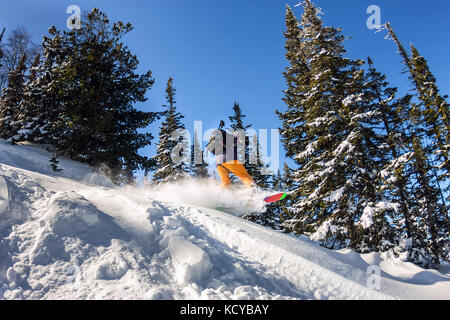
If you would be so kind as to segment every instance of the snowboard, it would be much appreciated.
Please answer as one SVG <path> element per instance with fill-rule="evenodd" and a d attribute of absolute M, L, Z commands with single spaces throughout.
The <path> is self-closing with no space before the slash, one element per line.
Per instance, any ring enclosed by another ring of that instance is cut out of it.
<path fill-rule="evenodd" d="M 284 199 L 288 195 L 285 193 L 279 193 L 265 198 L 264 201 L 269 204 L 272 203 L 274 203 Z"/>
<path fill-rule="evenodd" d="M 279 193 L 268 197 L 264 198 L 265 203 L 269 204 L 274 203 L 275 203 L 286 198 L 287 194 L 288 193 Z M 222 212 L 230 213 L 235 214 L 240 211 L 236 208 L 230 207 L 216 207 L 215 209 Z"/>
<path fill-rule="evenodd" d="M 215 207 L 214 209 L 218 211 L 224 212 L 225 213 L 236 214 L 238 212 L 236 208 L 230 207 Z"/>

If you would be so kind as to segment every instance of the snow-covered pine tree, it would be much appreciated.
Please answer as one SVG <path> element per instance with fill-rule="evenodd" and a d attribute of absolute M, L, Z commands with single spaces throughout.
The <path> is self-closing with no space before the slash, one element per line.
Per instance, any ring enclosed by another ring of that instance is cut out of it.
<path fill-rule="evenodd" d="M 264 224 L 278 230 L 282 229 L 282 218 L 283 208 L 285 205 L 285 199 L 275 203 L 266 205 L 266 211 L 264 214 L 265 217 L 267 217 Z M 276 174 L 272 174 L 270 177 L 270 181 L 268 181 L 268 188 L 272 190 L 280 192 L 284 191 L 283 178 L 280 170 L 278 170 Z"/>
<path fill-rule="evenodd" d="M 24 90 L 26 66 L 25 63 L 26 59 L 26 55 L 22 55 L 16 68 L 9 73 L 8 80 L 8 84 L 0 101 L 0 137 L 14 143 L 18 138 L 17 134 L 20 129 L 17 121 L 20 111 L 20 104 L 24 97 Z"/>
<path fill-rule="evenodd" d="M 37 74 L 39 71 L 39 66 L 41 62 L 40 58 L 40 54 L 38 53 L 35 58 L 27 76 L 27 81 L 24 86 L 23 94 L 24 98 L 21 102 L 19 108 L 20 112 L 17 117 L 17 127 L 21 129 L 19 129 L 17 135 L 17 140 L 22 141 L 33 140 L 29 138 L 31 131 L 30 129 L 31 125 L 34 121 L 35 118 L 36 120 L 37 114 L 28 109 L 32 102 L 32 93 L 33 83 L 37 78 Z"/>
<path fill-rule="evenodd" d="M 251 124 L 244 124 L 244 119 L 247 116 L 243 113 L 239 104 L 236 101 L 233 106 L 233 115 L 229 117 L 230 123 L 230 127 L 233 131 L 233 132 L 238 138 L 238 157 L 243 163 L 248 170 L 249 158 L 249 138 L 247 135 L 247 131 L 251 126 Z M 231 177 L 232 181 L 235 177 Z"/>
<path fill-rule="evenodd" d="M 411 44 L 411 52 L 412 76 L 415 82 L 418 98 L 421 102 L 423 110 L 422 111 L 424 119 L 426 139 L 429 143 L 428 150 L 427 164 L 432 166 L 431 185 L 436 185 L 436 196 L 439 203 L 433 213 L 428 213 L 428 220 L 432 221 L 429 229 L 431 236 L 431 248 L 436 258 L 435 262 L 437 263 L 441 260 L 450 260 L 450 222 L 448 214 L 450 207 L 450 104 L 447 102 L 448 96 L 442 96 L 439 91 L 435 78 L 431 72 L 427 62 L 424 57 L 420 55 L 419 51 Z"/>
<path fill-rule="evenodd" d="M 43 60 L 35 59 L 34 63 L 30 71 L 29 80 L 26 85 L 24 91 L 24 98 L 21 104 L 21 108 L 22 112 L 18 119 L 20 126 L 19 136 L 18 141 L 30 141 L 36 143 L 57 145 L 59 138 L 56 132 L 55 127 L 63 111 L 62 98 L 59 94 L 59 89 L 55 86 L 58 82 L 53 67 L 57 56 L 61 55 L 62 50 L 62 39 L 60 33 L 53 27 L 48 30 L 52 38 L 44 36 L 42 44 L 43 48 Z"/>
<path fill-rule="evenodd" d="M 382 167 L 378 174 L 376 183 L 380 190 L 395 209 L 389 216 L 393 226 L 395 226 L 395 240 L 393 245 L 397 245 L 401 239 L 410 239 L 412 243 L 416 243 L 417 232 L 414 227 L 413 216 L 411 209 L 411 199 L 408 188 L 408 175 L 406 171 L 411 154 L 408 150 L 408 140 L 404 127 L 408 117 L 407 113 L 412 96 L 408 95 L 400 98 L 396 98 L 398 89 L 393 87 L 389 87 L 386 76 L 378 72 L 375 68 L 372 60 L 368 57 L 368 70 L 366 76 L 365 93 L 369 102 L 380 113 L 381 123 L 377 124 L 378 130 L 379 146 L 386 151 L 382 155 Z M 420 247 L 410 247 L 408 251 L 420 250 Z"/>
<path fill-rule="evenodd" d="M 282 122 L 282 132 L 281 139 L 286 150 L 286 157 L 294 157 L 298 152 L 296 142 L 302 140 L 305 134 L 303 125 L 305 121 L 304 116 L 305 111 L 302 105 L 299 101 L 304 97 L 304 93 L 309 82 L 307 75 L 309 74 L 309 67 L 301 54 L 300 35 L 302 31 L 301 27 L 291 8 L 287 4 L 285 21 L 287 30 L 284 33 L 286 40 L 285 48 L 286 52 L 285 57 L 289 64 L 283 74 L 287 87 L 284 91 L 285 95 L 282 99 L 288 109 L 282 112 L 276 111 L 277 114 Z"/>
<path fill-rule="evenodd" d="M 283 181 L 283 177 L 281 173 L 280 169 L 278 169 L 276 174 L 272 174 L 270 182 L 272 191 L 273 190 L 280 191 L 284 191 Z"/>
<path fill-rule="evenodd" d="M 247 165 L 246 165 L 248 173 L 251 175 L 254 181 L 258 187 L 264 190 L 270 188 L 270 178 L 268 166 L 264 161 L 262 157 L 262 153 L 258 137 L 255 135 L 252 137 L 248 137 L 253 140 L 249 147 L 249 160 Z"/>
<path fill-rule="evenodd" d="M 249 160 L 246 169 L 258 187 L 263 190 L 268 190 L 271 186 L 271 181 L 272 175 L 269 174 L 268 165 L 264 163 L 257 135 L 246 137 L 252 140 L 252 142 L 248 147 Z M 266 206 L 266 211 L 255 213 L 243 217 L 246 219 L 275 229 L 279 229 L 279 220 L 278 207 L 279 203 Z"/>
<path fill-rule="evenodd" d="M 433 166 L 439 169 L 439 174 L 434 174 L 437 179 L 437 183 L 444 180 L 444 185 L 441 189 L 448 194 L 449 188 L 450 170 L 449 157 L 450 133 L 450 113 L 449 104 L 446 100 L 448 96 L 442 96 L 439 92 L 435 78 L 431 72 L 427 62 L 424 57 L 420 55 L 419 51 L 411 44 L 411 59 L 389 23 L 387 23 L 388 34 L 396 44 L 404 63 L 410 74 L 409 78 L 413 85 L 418 99 L 420 103 L 416 104 L 415 113 L 415 118 L 420 117 L 421 126 L 426 125 L 424 129 L 427 138 L 431 143 L 429 153 L 431 162 L 438 161 Z"/>
<path fill-rule="evenodd" d="M 439 92 L 439 88 L 437 87 L 436 80 L 430 70 L 426 60 L 411 43 L 411 52 L 412 56 L 411 59 L 388 22 L 386 26 L 389 32 L 389 36 L 394 40 L 406 66 L 410 74 L 410 79 L 416 90 L 418 99 L 422 102 L 422 111 L 425 122 L 428 126 L 428 137 L 432 139 L 434 146 L 433 151 L 442 162 L 438 165 L 439 169 L 445 172 L 441 175 L 441 179 L 449 179 L 449 170 L 450 166 L 448 157 L 450 141 L 450 113 L 449 104 L 446 100 L 448 96 L 442 96 Z"/>
<path fill-rule="evenodd" d="M 443 161 L 438 168 L 445 173 L 445 157 L 449 156 L 445 149 L 445 136 L 448 132 L 447 117 L 448 113 L 448 105 L 444 98 L 440 96 L 434 78 L 430 72 L 426 62 L 412 45 L 414 59 L 410 58 L 390 24 L 386 24 L 390 36 L 396 44 L 404 63 L 410 74 L 409 78 L 416 92 L 418 102 L 412 102 L 408 112 L 407 132 L 409 139 L 409 151 L 411 152 L 409 172 L 411 179 L 410 193 L 413 198 L 412 212 L 414 212 L 414 222 L 418 235 L 415 240 L 422 249 L 410 258 L 420 264 L 427 266 L 436 264 L 442 259 L 449 259 L 449 231 L 448 206 L 443 195 L 443 191 L 434 162 L 437 158 Z M 433 120 L 437 121 L 443 128 L 433 128 Z M 445 107 L 447 104 L 447 110 L 441 112 L 440 107 Z M 438 156 L 432 153 L 438 151 Z"/>
<path fill-rule="evenodd" d="M 93 9 L 83 20 L 81 29 L 71 31 L 67 36 L 69 48 L 75 45 L 79 49 L 71 54 L 70 59 L 66 59 L 67 64 L 63 66 L 67 88 L 72 90 L 68 93 L 69 97 L 77 97 L 66 109 L 73 128 L 61 147 L 73 158 L 78 154 L 90 164 L 95 166 L 101 164 L 107 165 L 118 179 L 127 182 L 133 179 L 133 172 L 138 169 L 150 169 L 152 162 L 149 158 L 140 155 L 138 150 L 150 144 L 153 137 L 150 133 L 139 133 L 138 130 L 147 127 L 159 117 L 158 113 L 138 110 L 134 107 L 134 103 L 141 103 L 147 101 L 146 93 L 154 84 L 151 70 L 141 74 L 136 73 L 139 63 L 138 59 L 125 45 L 122 41 L 123 37 L 135 28 L 129 23 L 117 22 L 111 24 L 106 14 L 97 9 Z M 72 82 L 78 83 L 79 87 L 70 86 Z"/>
<path fill-rule="evenodd" d="M 294 179 L 292 170 L 286 162 L 285 161 L 283 165 L 282 180 L 282 184 L 283 186 L 285 191 L 291 191 L 295 189 L 296 187 L 296 185 Z"/>
<path fill-rule="evenodd" d="M 31 82 L 35 80 L 36 78 L 37 73 L 39 65 L 41 62 L 41 55 L 39 52 L 35 57 L 31 66 L 29 70 L 29 74 L 27 78 L 28 82 Z"/>
<path fill-rule="evenodd" d="M 44 49 L 43 62 L 37 73 L 37 79 L 29 86 L 30 102 L 27 102 L 30 112 L 35 115 L 32 120 L 30 137 L 35 140 L 54 144 L 59 153 L 64 153 L 74 160 L 81 161 L 95 167 L 107 167 L 112 179 L 118 183 L 129 183 L 134 179 L 133 172 L 138 169 L 150 169 L 153 162 L 148 158 L 140 155 L 138 151 L 151 143 L 153 136 L 149 133 L 139 133 L 138 130 L 151 124 L 159 115 L 155 112 L 144 112 L 134 108 L 134 103 L 147 101 L 146 94 L 154 82 L 150 71 L 140 75 L 136 73 L 139 61 L 122 42 L 123 37 L 133 29 L 132 24 L 120 22 L 111 23 L 106 15 L 97 9 L 93 9 L 82 21 L 82 28 L 61 32 L 54 27 L 49 29 L 50 37 L 45 37 L 43 43 Z"/>
<path fill-rule="evenodd" d="M 367 219 L 368 212 L 373 213 L 372 207 L 376 207 L 383 198 L 372 183 L 379 167 L 376 134 L 370 126 L 377 114 L 366 105 L 366 98 L 364 94 L 364 72 L 361 68 L 363 61 L 344 58 L 343 36 L 338 28 L 324 27 L 319 16 L 320 10 L 308 0 L 303 2 L 304 12 L 302 17 L 299 36 L 300 42 L 296 57 L 295 66 L 301 66 L 304 72 L 296 73 L 295 87 L 292 92 L 295 98 L 290 100 L 288 95 L 285 100 L 289 103 L 287 113 L 278 113 L 283 123 L 282 137 L 288 156 L 293 157 L 298 167 L 293 173 L 295 182 L 298 186 L 291 195 L 292 203 L 290 210 L 292 216 L 289 222 L 298 221 L 293 230 L 299 233 L 309 233 L 313 230 L 312 238 L 321 241 L 324 246 L 331 247 L 350 246 L 360 251 L 372 250 L 386 242 L 382 236 L 368 243 L 368 228 L 389 228 L 384 215 L 384 207 L 376 211 L 376 221 Z"/>
<path fill-rule="evenodd" d="M 310 68 L 302 52 L 301 36 L 303 31 L 302 27 L 289 5 L 287 5 L 285 17 L 286 30 L 284 34 L 286 40 L 285 47 L 285 55 L 288 65 L 283 73 L 286 83 L 283 100 L 287 109 L 281 112 L 279 110 L 275 111 L 282 122 L 281 135 L 281 140 L 286 151 L 286 156 L 293 159 L 302 149 L 307 143 L 305 139 L 307 135 L 305 124 L 305 107 L 301 102 L 306 96 L 309 89 L 309 82 Z M 288 232 L 292 232 L 303 233 L 312 230 L 309 224 L 311 222 L 305 213 L 288 206 L 293 202 L 289 201 L 284 211 L 283 228 Z M 294 179 L 292 170 L 285 164 L 283 178 L 286 189 L 294 190 Z"/>
<path fill-rule="evenodd" d="M 193 142 L 191 149 L 191 166 L 190 170 L 193 177 L 197 179 L 203 179 L 211 177 L 208 170 L 208 163 L 205 162 L 204 155 L 202 149 L 201 141 L 198 137 L 197 132 L 194 132 Z"/>
<path fill-rule="evenodd" d="M 285 19 L 286 31 L 284 32 L 285 42 L 285 57 L 288 62 L 288 65 L 283 73 L 286 83 L 283 100 L 286 106 L 286 110 L 282 111 L 276 110 L 276 113 L 282 122 L 281 135 L 281 140 L 286 151 L 286 156 L 292 158 L 299 152 L 295 141 L 302 138 L 304 135 L 303 131 L 304 127 L 304 110 L 303 105 L 298 102 L 303 98 L 302 91 L 300 80 L 307 80 L 299 75 L 309 73 L 308 67 L 300 54 L 300 35 L 302 31 L 299 21 L 295 16 L 290 6 L 286 5 Z M 285 208 L 287 213 L 283 220 L 283 229 L 288 232 L 293 232 L 298 226 L 300 212 L 294 212 Z M 289 182 L 284 180 L 285 187 L 292 186 L 292 179 Z M 305 229 L 300 227 L 299 233 L 302 233 Z M 287 165 L 285 162 L 285 169 Z"/>
<path fill-rule="evenodd" d="M 302 221 L 298 219 L 298 215 L 292 211 L 292 203 L 291 196 L 288 197 L 278 202 L 279 206 L 281 210 L 279 215 L 281 227 L 282 230 L 289 233 L 295 233 L 298 228 L 305 231 L 307 230 L 313 233 L 314 229 Z M 281 183 L 282 189 L 275 189 L 289 193 L 297 188 L 294 180 L 293 171 L 289 166 L 286 161 L 283 166 L 283 170 L 281 173 Z"/>
<path fill-rule="evenodd" d="M 411 187 L 410 193 L 413 195 L 413 207 L 415 227 L 421 237 L 419 239 L 421 240 L 420 244 L 423 249 L 415 253 L 412 259 L 418 263 L 427 267 L 439 264 L 441 259 L 448 259 L 449 257 L 443 255 L 444 251 L 448 250 L 449 233 L 448 222 L 443 206 L 438 204 L 439 189 L 431 183 L 432 178 L 430 174 L 431 169 L 428 163 L 427 153 L 419 137 L 412 133 L 412 158 L 411 175 L 415 180 Z M 429 256 L 427 253 L 433 253 Z"/>
<path fill-rule="evenodd" d="M 443 184 L 441 193 L 446 192 L 450 200 L 450 161 L 449 157 L 450 145 L 450 105 L 446 100 L 448 96 L 441 96 L 436 83 L 436 79 L 431 72 L 427 62 L 424 57 L 420 55 L 419 51 L 411 44 L 411 76 L 414 81 L 418 98 L 421 102 L 421 107 L 424 120 L 426 135 L 430 142 L 429 150 L 430 160 L 434 165 L 438 172 L 437 177 L 437 184 Z M 445 205 L 445 201 L 442 196 L 442 201 Z"/>
<path fill-rule="evenodd" d="M 185 178 L 188 174 L 188 167 L 184 162 L 176 163 L 172 162 L 172 152 L 179 141 L 174 141 L 171 136 L 178 130 L 186 129 L 183 123 L 182 124 L 183 115 L 177 111 L 176 107 L 175 94 L 176 90 L 173 84 L 173 79 L 170 77 L 167 83 L 166 94 L 166 98 L 167 104 L 163 106 L 165 109 L 165 118 L 160 128 L 159 138 L 159 142 L 157 146 L 157 153 L 154 158 L 157 164 L 156 169 L 153 175 L 153 183 L 156 184 L 166 183 L 178 181 Z"/>
<path fill-rule="evenodd" d="M 244 119 L 247 116 L 243 113 L 239 104 L 235 101 L 233 108 L 233 116 L 229 116 L 232 132 L 238 136 L 238 156 L 240 160 L 242 160 L 248 172 L 253 178 L 255 182 L 259 187 L 264 189 L 268 187 L 268 175 L 266 175 L 267 166 L 262 159 L 258 137 L 255 135 L 250 136 L 247 131 L 251 126 L 251 124 L 245 124 Z"/>

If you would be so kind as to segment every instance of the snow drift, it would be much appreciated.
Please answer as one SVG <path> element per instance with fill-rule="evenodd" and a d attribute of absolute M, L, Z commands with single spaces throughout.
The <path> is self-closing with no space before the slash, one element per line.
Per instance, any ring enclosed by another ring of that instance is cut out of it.
<path fill-rule="evenodd" d="M 5 299 L 450 299 L 450 279 L 447 265 L 441 271 L 427 270 L 383 254 L 358 254 L 351 250 L 330 251 L 305 238 L 286 235 L 244 220 L 240 217 L 213 210 L 214 206 L 231 204 L 238 207 L 250 198 L 243 190 L 229 194 L 213 182 L 190 182 L 147 190 L 129 187 L 117 188 L 104 176 L 81 164 L 61 158 L 60 173 L 51 172 L 48 161 L 49 155 L 44 149 L 31 146 L 11 146 L 0 139 L 0 298 Z M 253 196 L 258 199 L 251 205 L 260 206 L 263 193 Z"/>

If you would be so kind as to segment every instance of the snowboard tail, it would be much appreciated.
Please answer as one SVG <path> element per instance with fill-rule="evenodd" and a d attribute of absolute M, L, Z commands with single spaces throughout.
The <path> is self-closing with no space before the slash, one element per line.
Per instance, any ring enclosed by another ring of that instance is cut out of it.
<path fill-rule="evenodd" d="M 216 210 L 223 212 L 234 214 L 239 214 L 248 213 L 251 206 L 251 200 L 246 204 L 248 205 L 240 208 L 236 207 L 225 207 L 227 206 L 219 207 L 215 207 L 215 211 Z M 287 194 L 288 193 L 279 193 L 265 198 L 264 201 L 267 204 L 275 203 L 286 198 Z"/>

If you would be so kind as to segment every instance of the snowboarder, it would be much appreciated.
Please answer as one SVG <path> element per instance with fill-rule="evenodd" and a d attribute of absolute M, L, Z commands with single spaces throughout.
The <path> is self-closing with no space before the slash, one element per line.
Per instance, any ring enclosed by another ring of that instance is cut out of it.
<path fill-rule="evenodd" d="M 223 120 L 220 123 L 219 128 L 215 131 L 213 133 L 206 148 L 208 151 L 215 155 L 218 173 L 221 179 L 223 188 L 228 188 L 231 186 L 230 173 L 238 177 L 244 184 L 246 186 L 250 188 L 256 188 L 256 184 L 251 176 L 250 176 L 245 167 L 238 159 L 238 137 L 223 130 L 225 124 Z"/>

